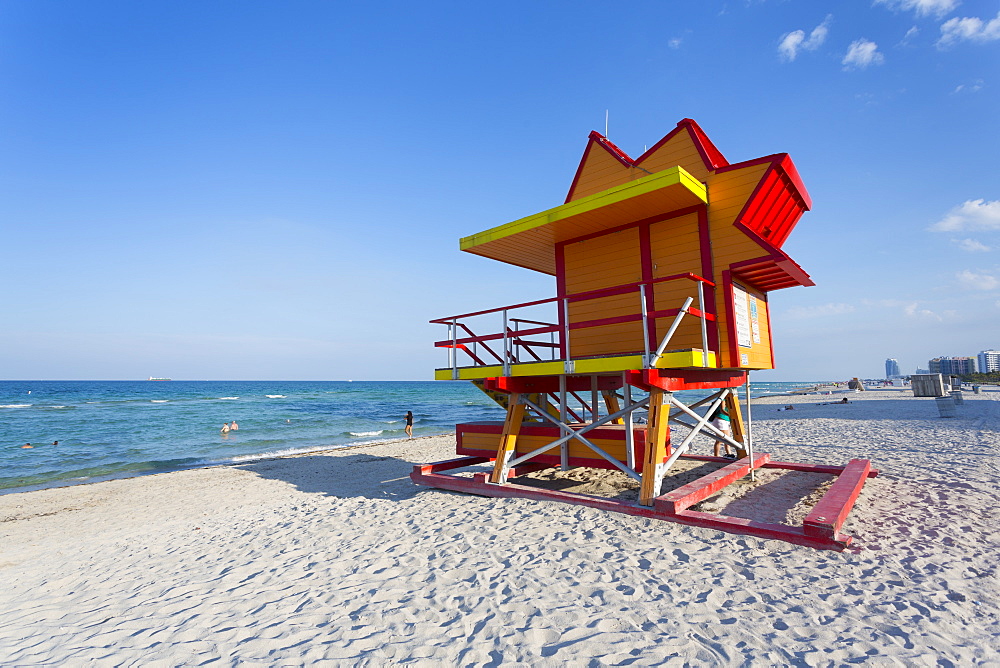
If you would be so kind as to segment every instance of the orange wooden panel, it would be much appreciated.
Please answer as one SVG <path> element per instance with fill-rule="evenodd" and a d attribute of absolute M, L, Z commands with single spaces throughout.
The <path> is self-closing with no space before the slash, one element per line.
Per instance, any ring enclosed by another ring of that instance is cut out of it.
<path fill-rule="evenodd" d="M 608 325 L 572 331 L 570 337 L 570 353 L 573 358 L 621 353 L 632 353 L 643 349 L 643 339 L 641 325 L 637 322 Z"/>
<path fill-rule="evenodd" d="M 604 318 L 616 317 L 641 313 L 641 305 L 638 293 L 634 295 L 627 295 L 594 299 L 576 304 L 572 304 L 569 313 L 570 322 L 575 323 Z"/>
<path fill-rule="evenodd" d="M 570 293 L 574 293 L 619 285 L 641 280 L 641 267 L 638 229 L 628 229 L 569 244 L 564 247 L 566 290 Z"/>
<path fill-rule="evenodd" d="M 586 155 L 586 160 L 580 170 L 572 196 L 571 201 L 596 193 L 632 180 L 631 169 L 625 166 L 600 145 L 592 142 L 588 147 Z"/>
<path fill-rule="evenodd" d="M 688 131 L 680 132 L 642 161 L 641 166 L 653 173 L 671 167 L 679 165 L 700 180 L 705 180 L 709 173 L 689 133 Z"/>
<path fill-rule="evenodd" d="M 689 316 L 685 316 L 676 332 L 667 346 L 667 350 L 702 349 L 702 343 L 700 319 Z M 657 347 L 673 321 L 673 318 L 658 318 L 657 323 L 656 344 L 651 344 L 653 348 Z"/>
<path fill-rule="evenodd" d="M 462 448 L 487 450 L 491 452 L 495 452 L 499 444 L 501 434 L 479 433 L 472 431 L 467 431 L 462 434 Z M 518 439 L 515 450 L 518 456 L 523 455 L 554 440 L 552 436 L 544 436 L 521 434 Z M 596 445 L 621 461 L 625 461 L 625 445 L 623 440 L 597 439 L 589 439 Z M 575 439 L 570 442 L 569 448 L 570 456 L 589 458 L 601 457 Z M 559 450 L 555 448 L 554 453 L 558 454 Z"/>

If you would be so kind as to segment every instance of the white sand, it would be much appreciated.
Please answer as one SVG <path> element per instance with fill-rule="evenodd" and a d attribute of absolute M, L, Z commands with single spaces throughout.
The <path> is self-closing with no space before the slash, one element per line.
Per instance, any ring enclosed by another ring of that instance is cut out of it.
<path fill-rule="evenodd" d="M 844 531 L 857 537 L 850 551 L 837 553 L 553 503 L 478 497 L 414 486 L 407 477 L 413 463 L 452 458 L 453 438 L 440 437 L 229 467 L 203 469 L 0 497 L 0 665 L 196 665 L 201 663 L 299 665 L 325 660 L 333 665 L 845 665 L 1000 665 L 1000 601 L 997 493 L 1000 476 L 1000 390 L 994 392 L 967 396 L 956 419 L 939 419 L 933 399 L 914 399 L 901 390 L 851 394 L 849 406 L 817 406 L 819 396 L 769 399 L 754 405 L 756 448 L 785 460 L 841 464 L 855 457 L 870 457 L 883 475 L 869 481 Z M 773 521 L 803 514 L 798 498 L 822 482 L 815 474 L 767 475 L 739 498 L 711 501 L 731 514 Z"/>

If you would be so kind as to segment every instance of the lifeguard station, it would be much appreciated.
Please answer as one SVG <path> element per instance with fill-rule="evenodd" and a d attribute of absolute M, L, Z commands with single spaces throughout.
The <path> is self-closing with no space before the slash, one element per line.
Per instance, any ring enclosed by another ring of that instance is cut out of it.
<path fill-rule="evenodd" d="M 745 387 L 749 406 L 748 371 L 774 368 L 768 297 L 772 291 L 814 283 L 781 248 L 811 201 L 789 155 L 780 153 L 731 165 L 693 120 L 684 118 L 674 130 L 635 160 L 600 134 L 593 131 L 563 205 L 460 239 L 461 250 L 556 277 L 555 297 L 432 320 L 447 327 L 447 337 L 434 345 L 448 350 L 448 366 L 435 371 L 437 380 L 470 380 L 507 410 L 506 421 L 457 424 L 457 459 L 415 467 L 410 477 L 419 484 L 486 495 L 556 500 L 830 549 L 842 549 L 851 539 L 838 533 L 867 477 L 875 474 L 867 460 L 853 460 L 845 467 L 772 462 L 768 453 L 754 453 L 749 420 L 742 412 L 737 391 Z M 693 506 L 762 466 L 837 474 L 838 478 L 800 528 L 689 510 Z M 638 503 L 516 484 L 516 477 L 550 467 L 617 469 L 637 481 Z M 661 495 L 663 479 L 680 457 L 726 464 L 707 476 Z M 727 441 L 739 453 L 737 462 L 689 452 L 697 434 Z M 732 418 L 732 438 L 715 429 L 707 417 L 723 404 Z M 493 461 L 492 471 L 463 477 L 456 470 Z M 674 393 L 696 389 L 707 395 L 687 406 Z M 670 424 L 684 437 L 672 443 Z"/>

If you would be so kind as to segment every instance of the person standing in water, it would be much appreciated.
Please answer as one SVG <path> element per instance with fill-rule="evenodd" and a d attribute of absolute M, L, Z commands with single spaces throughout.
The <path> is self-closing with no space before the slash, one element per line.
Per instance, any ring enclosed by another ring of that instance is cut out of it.
<path fill-rule="evenodd" d="M 220 432 L 223 434 L 228 434 L 230 430 L 230 426 L 229 423 L 225 423 L 221 429 Z"/>
<path fill-rule="evenodd" d="M 405 431 L 408 437 L 408 438 L 412 438 L 412 434 L 413 416 L 412 411 L 407 411 L 405 418 L 406 420 Z"/>
<path fill-rule="evenodd" d="M 230 425 L 230 429 L 231 431 L 235 431 L 239 429 L 239 427 L 236 421 L 234 421 L 236 420 L 232 421 Z"/>

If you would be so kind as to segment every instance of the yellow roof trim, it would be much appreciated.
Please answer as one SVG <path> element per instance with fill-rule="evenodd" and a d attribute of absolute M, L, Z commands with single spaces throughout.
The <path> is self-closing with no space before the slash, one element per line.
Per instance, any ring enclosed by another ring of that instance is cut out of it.
<path fill-rule="evenodd" d="M 575 217 L 667 188 L 681 186 L 703 203 L 707 202 L 707 187 L 681 167 L 676 166 L 639 179 L 553 208 L 461 239 L 460 244 L 461 250 L 469 250 L 481 245 Z M 615 226 L 628 223 L 628 220 L 618 220 Z M 690 203 L 690 197 L 683 198 Z"/>

